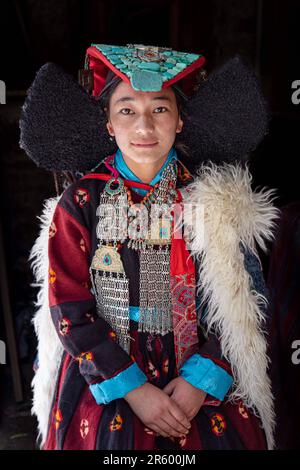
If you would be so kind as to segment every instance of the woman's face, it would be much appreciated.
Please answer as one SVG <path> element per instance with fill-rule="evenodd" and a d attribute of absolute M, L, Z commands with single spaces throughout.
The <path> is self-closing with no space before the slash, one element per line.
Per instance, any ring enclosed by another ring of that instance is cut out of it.
<path fill-rule="evenodd" d="M 178 111 L 175 94 L 170 87 L 158 92 L 143 92 L 134 90 L 130 85 L 122 81 L 116 88 L 110 98 L 107 128 L 110 135 L 115 137 L 118 146 L 123 154 L 137 163 L 149 163 L 158 161 L 167 156 L 174 142 L 177 133 L 181 132 L 183 126 L 183 122 L 180 117 Z M 154 144 L 146 146 L 144 144 Z"/>

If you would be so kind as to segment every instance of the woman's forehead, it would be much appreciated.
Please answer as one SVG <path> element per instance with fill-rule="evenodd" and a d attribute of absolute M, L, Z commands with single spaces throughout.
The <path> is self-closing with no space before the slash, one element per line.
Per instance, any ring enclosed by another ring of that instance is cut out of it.
<path fill-rule="evenodd" d="M 167 102 L 174 102 L 176 99 L 173 90 L 169 87 L 157 92 L 148 92 L 138 91 L 134 90 L 131 85 L 122 81 L 116 88 L 112 94 L 111 99 L 111 104 L 117 104 L 120 102 L 130 101 L 143 102 L 163 100 Z"/>

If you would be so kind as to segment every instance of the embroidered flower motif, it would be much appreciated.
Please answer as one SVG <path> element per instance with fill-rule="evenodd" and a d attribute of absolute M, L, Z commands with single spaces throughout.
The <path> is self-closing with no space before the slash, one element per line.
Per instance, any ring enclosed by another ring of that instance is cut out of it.
<path fill-rule="evenodd" d="M 109 424 L 109 428 L 110 432 L 116 431 L 121 429 L 123 424 L 123 420 L 120 414 L 117 414 Z"/>
<path fill-rule="evenodd" d="M 180 305 L 185 308 L 191 303 L 193 293 L 192 289 L 187 286 L 182 285 L 178 285 L 177 289 L 176 290 L 177 300 Z"/>
<path fill-rule="evenodd" d="M 244 419 L 248 419 L 249 417 L 249 415 L 244 405 L 242 404 L 244 403 L 240 403 L 238 409 L 239 412 Z"/>
<path fill-rule="evenodd" d="M 49 284 L 54 284 L 56 281 L 56 274 L 54 270 L 50 267 L 49 270 Z"/>
<path fill-rule="evenodd" d="M 82 419 L 80 425 L 80 432 L 82 439 L 85 439 L 88 434 L 89 430 L 89 423 L 87 419 Z"/>
<path fill-rule="evenodd" d="M 86 281 L 82 283 L 82 286 L 87 289 L 89 289 L 90 285 L 88 281 Z"/>
<path fill-rule="evenodd" d="M 86 203 L 90 202 L 90 195 L 89 191 L 83 188 L 78 188 L 75 192 L 74 196 L 74 200 L 76 204 L 77 204 L 82 208 Z"/>
<path fill-rule="evenodd" d="M 146 370 L 147 375 L 153 380 L 158 379 L 160 377 L 160 373 L 158 369 L 155 367 L 151 361 L 148 361 L 148 364 Z"/>
<path fill-rule="evenodd" d="M 210 419 L 212 432 L 218 437 L 221 437 L 224 433 L 226 429 L 227 425 L 225 420 L 223 416 L 221 414 L 217 413 L 213 415 L 212 415 Z"/>
<path fill-rule="evenodd" d="M 89 361 L 93 361 L 94 357 L 92 352 L 82 352 L 76 359 L 79 363 L 80 366 L 82 364 L 83 360 Z"/>
<path fill-rule="evenodd" d="M 60 426 L 60 425 L 63 420 L 62 414 L 60 410 L 61 409 L 57 409 L 54 416 L 55 420 L 54 423 L 56 431 Z"/>
<path fill-rule="evenodd" d="M 162 370 L 164 374 L 167 374 L 169 369 L 169 359 L 168 357 L 163 360 Z"/>
<path fill-rule="evenodd" d="M 57 228 L 54 222 L 52 220 L 52 222 L 49 229 L 49 238 L 53 238 L 56 234 L 57 232 Z"/>
<path fill-rule="evenodd" d="M 116 341 L 117 340 L 117 336 L 115 332 L 114 331 L 110 331 L 108 335 L 109 335 L 110 338 Z"/>
<path fill-rule="evenodd" d="M 86 314 L 85 316 L 89 319 L 91 323 L 94 323 L 95 319 L 95 318 L 94 314 L 90 313 L 86 313 Z"/>
<path fill-rule="evenodd" d="M 65 317 L 59 321 L 59 332 L 62 336 L 66 336 L 69 332 L 70 331 L 71 321 Z"/>
<path fill-rule="evenodd" d="M 83 252 L 86 252 L 86 247 L 85 242 L 83 238 L 81 238 L 80 243 L 80 247 Z"/>

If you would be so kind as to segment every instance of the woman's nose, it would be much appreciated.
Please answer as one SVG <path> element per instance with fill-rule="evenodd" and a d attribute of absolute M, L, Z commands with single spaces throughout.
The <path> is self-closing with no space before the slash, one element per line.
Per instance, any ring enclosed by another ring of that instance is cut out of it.
<path fill-rule="evenodd" d="M 136 132 L 140 134 L 151 133 L 152 133 L 154 129 L 154 125 L 153 118 L 151 115 L 147 114 L 142 114 L 138 119 L 136 123 Z"/>

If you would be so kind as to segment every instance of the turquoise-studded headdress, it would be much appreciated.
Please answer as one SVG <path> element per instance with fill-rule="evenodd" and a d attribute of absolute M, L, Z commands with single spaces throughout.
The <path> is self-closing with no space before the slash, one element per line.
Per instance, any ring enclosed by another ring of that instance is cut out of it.
<path fill-rule="evenodd" d="M 110 141 L 106 126 L 107 117 L 98 99 L 116 78 L 130 84 L 137 91 L 150 92 L 159 91 L 171 85 L 185 97 L 185 113 L 183 131 L 175 137 L 179 142 L 183 143 L 188 152 L 185 162 L 188 166 L 189 159 L 193 168 L 208 160 L 219 162 L 242 158 L 256 147 L 267 131 L 268 116 L 260 85 L 252 69 L 238 56 L 231 59 L 198 85 L 205 59 L 202 54 L 176 51 L 170 48 L 137 44 L 118 46 L 102 44 L 93 44 L 87 49 L 84 69 L 80 71 L 80 83 L 57 65 L 49 63 L 42 66 L 29 90 L 22 111 L 20 122 L 21 137 L 20 145 L 31 159 L 39 166 L 52 171 L 88 171 L 95 167 L 103 158 L 117 151 L 116 143 Z M 113 76 L 112 81 L 108 80 L 109 74 Z"/>
<path fill-rule="evenodd" d="M 200 54 L 181 52 L 175 51 L 170 48 L 164 48 L 160 47 L 128 44 L 126 47 L 101 44 L 93 44 L 88 49 L 86 54 L 85 69 L 93 71 L 93 95 L 97 96 L 102 93 L 108 71 L 111 70 L 125 82 L 131 85 L 136 91 L 151 92 L 157 92 L 181 80 L 181 87 L 186 94 L 190 94 L 193 79 L 195 80 L 197 72 L 205 64 L 205 58 Z"/>

